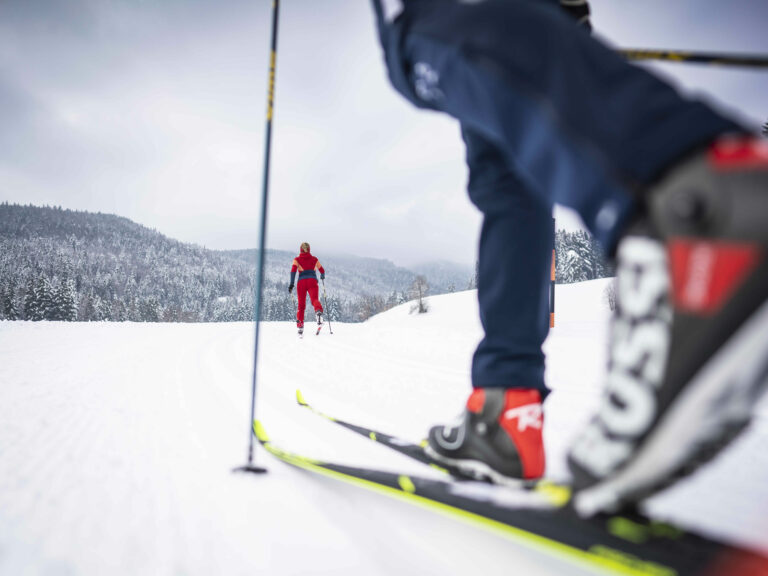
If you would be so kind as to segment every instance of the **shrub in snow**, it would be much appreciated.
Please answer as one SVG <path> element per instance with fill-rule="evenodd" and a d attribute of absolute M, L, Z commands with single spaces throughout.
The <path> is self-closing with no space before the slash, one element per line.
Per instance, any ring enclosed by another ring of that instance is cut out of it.
<path fill-rule="evenodd" d="M 603 299 L 606 303 L 612 312 L 616 310 L 616 284 L 615 279 L 605 286 L 603 293 Z"/>

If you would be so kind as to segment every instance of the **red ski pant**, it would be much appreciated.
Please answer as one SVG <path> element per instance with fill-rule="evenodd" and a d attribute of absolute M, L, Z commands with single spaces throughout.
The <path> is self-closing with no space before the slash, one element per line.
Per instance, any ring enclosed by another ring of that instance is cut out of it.
<path fill-rule="evenodd" d="M 297 314 L 297 327 L 303 327 L 304 323 L 304 317 L 306 305 L 306 297 L 308 293 L 315 312 L 323 313 L 323 308 L 318 297 L 318 280 L 311 278 L 307 278 L 298 281 L 297 286 L 298 307 Z"/>

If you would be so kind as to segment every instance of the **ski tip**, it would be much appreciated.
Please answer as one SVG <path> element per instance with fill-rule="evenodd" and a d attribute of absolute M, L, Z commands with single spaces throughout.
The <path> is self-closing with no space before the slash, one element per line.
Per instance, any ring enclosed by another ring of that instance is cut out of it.
<path fill-rule="evenodd" d="M 259 420 L 253 420 L 253 431 L 260 443 L 264 444 L 269 442 L 269 438 L 263 426 Z"/>
<path fill-rule="evenodd" d="M 298 388 L 296 391 L 296 397 L 297 403 L 301 406 L 308 406 L 300 390 Z"/>

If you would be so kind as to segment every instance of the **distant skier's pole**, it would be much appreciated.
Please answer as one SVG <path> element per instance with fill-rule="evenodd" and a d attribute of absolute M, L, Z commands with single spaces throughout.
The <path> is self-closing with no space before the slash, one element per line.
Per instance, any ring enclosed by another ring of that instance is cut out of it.
<path fill-rule="evenodd" d="M 298 305 L 296 297 L 294 292 L 292 290 L 291 295 L 292 301 L 294 308 L 294 316 L 297 320 L 298 322 Z"/>
<path fill-rule="evenodd" d="M 321 279 L 322 284 L 323 288 L 323 295 L 325 303 L 325 310 L 328 311 L 327 296 L 324 281 L 324 279 Z M 328 317 L 329 334 L 333 334 L 330 319 L 330 314 Z"/>
<path fill-rule="evenodd" d="M 556 222 L 554 218 L 552 219 L 553 227 L 553 243 L 552 254 L 551 269 L 550 292 L 550 326 L 552 329 L 555 325 L 555 295 L 556 273 L 556 250 L 555 246 L 556 232 Z"/>
<path fill-rule="evenodd" d="M 267 469 L 254 465 L 254 429 L 256 402 L 259 332 L 264 275 L 269 178 L 272 125 L 274 106 L 275 83 L 277 56 L 277 41 L 279 6 L 279 0 L 273 0 L 272 7 L 271 47 L 270 54 L 268 82 L 267 109 L 264 166 L 262 196 L 260 230 L 254 311 L 255 321 L 255 336 L 252 381 L 252 393 L 251 410 L 249 424 L 249 436 L 248 459 L 247 464 L 234 470 L 243 472 L 264 473 Z"/>

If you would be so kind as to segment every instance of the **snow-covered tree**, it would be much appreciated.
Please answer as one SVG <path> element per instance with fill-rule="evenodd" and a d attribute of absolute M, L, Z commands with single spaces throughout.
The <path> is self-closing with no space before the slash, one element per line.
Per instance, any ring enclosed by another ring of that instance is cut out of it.
<path fill-rule="evenodd" d="M 428 312 L 428 307 L 425 299 L 429 290 L 429 285 L 426 277 L 420 275 L 415 278 L 411 287 L 411 297 L 416 301 L 411 311 L 416 311 L 420 314 Z"/>
<path fill-rule="evenodd" d="M 596 240 L 583 230 L 571 232 L 560 230 L 556 233 L 555 241 L 556 257 L 556 282 L 561 283 L 571 283 L 595 279 L 613 275 L 613 268 L 606 262 L 601 248 Z"/>

